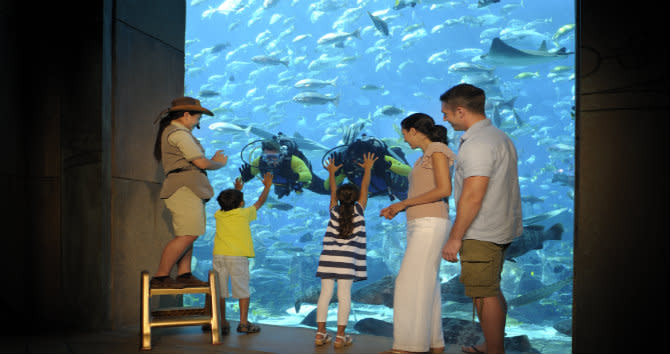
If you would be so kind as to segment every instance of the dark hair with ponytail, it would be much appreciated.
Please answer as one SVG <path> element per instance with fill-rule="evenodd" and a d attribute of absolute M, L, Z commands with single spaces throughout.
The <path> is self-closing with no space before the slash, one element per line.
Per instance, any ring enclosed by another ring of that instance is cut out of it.
<path fill-rule="evenodd" d="M 181 111 L 174 111 L 167 113 L 167 115 L 160 120 L 159 127 L 156 138 L 154 148 L 154 156 L 156 160 L 160 162 L 162 158 L 162 135 L 166 127 L 174 120 L 182 117 L 187 112 Z M 193 111 L 188 113 L 192 115 L 203 113 L 201 112 Z"/>
<path fill-rule="evenodd" d="M 424 113 L 414 113 L 404 119 L 401 123 L 401 128 L 408 131 L 413 128 L 427 136 L 431 142 L 440 142 L 448 145 L 447 128 L 441 125 L 436 125 L 432 117 Z"/>
<path fill-rule="evenodd" d="M 353 232 L 354 226 L 353 222 L 354 216 L 354 203 L 359 200 L 360 190 L 356 185 L 351 183 L 345 183 L 338 187 L 336 192 L 336 196 L 339 202 L 339 219 L 338 221 L 340 229 L 338 238 L 343 239 L 349 239 L 353 237 Z"/>

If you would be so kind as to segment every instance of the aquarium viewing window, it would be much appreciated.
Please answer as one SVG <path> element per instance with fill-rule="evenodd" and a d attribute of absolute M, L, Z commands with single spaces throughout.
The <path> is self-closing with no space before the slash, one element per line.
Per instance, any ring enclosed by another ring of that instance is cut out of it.
<path fill-rule="evenodd" d="M 448 129 L 449 147 L 457 153 L 460 133 L 442 120 L 439 96 L 450 87 L 463 81 L 481 87 L 487 93 L 486 115 L 513 139 L 519 154 L 518 164 L 525 232 L 503 266 L 502 288 L 509 305 L 506 334 L 540 352 L 571 352 L 575 148 L 575 1 L 561 0 L 533 1 L 351 0 L 187 0 L 184 94 L 198 98 L 215 116 L 204 116 L 195 133 L 209 155 L 222 148 L 229 157 L 226 167 L 208 174 L 216 194 L 232 186 L 242 164 L 259 158 L 261 140 L 281 136 L 291 142 L 284 153 L 301 157 L 311 169 L 314 181 L 329 176 L 322 165 L 324 157 L 357 140 L 371 140 L 411 166 L 421 154 L 404 143 L 399 127 L 401 119 L 414 112 L 425 112 Z M 280 198 L 274 187 L 251 227 L 256 256 L 251 261 L 251 291 L 250 322 L 287 326 L 316 326 L 310 313 L 315 310 L 320 281 L 315 275 L 328 217 L 329 196 L 306 188 L 289 188 Z M 348 331 L 365 333 L 364 318 L 392 322 L 388 288 L 399 268 L 405 245 L 405 218 L 402 214 L 391 221 L 378 217 L 379 211 L 391 203 L 391 197 L 403 198 L 401 191 L 380 192 L 370 198 L 366 211 L 368 280 L 354 283 Z M 464 295 L 458 281 L 460 265 L 441 262 L 442 314 L 446 327 L 471 329 L 472 303 Z M 193 272 L 203 280 L 212 266 L 212 251 L 215 226 L 213 215 L 219 206 L 214 199 L 207 203 L 207 232 L 194 243 Z M 263 186 L 258 176 L 244 185 L 246 204 L 254 203 Z M 226 318 L 238 320 L 237 301 L 228 300 Z M 190 295 L 183 298 L 186 305 L 200 306 L 205 298 Z M 327 326 L 336 328 L 336 304 L 331 304 Z M 455 213 L 455 201 L 448 199 L 452 221 Z"/>

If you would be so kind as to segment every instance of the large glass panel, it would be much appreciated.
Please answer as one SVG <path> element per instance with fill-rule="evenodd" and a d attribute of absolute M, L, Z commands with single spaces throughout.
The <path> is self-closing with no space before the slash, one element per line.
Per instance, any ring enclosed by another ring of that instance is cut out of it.
<path fill-rule="evenodd" d="M 398 127 L 401 120 L 412 112 L 425 112 L 449 129 L 450 147 L 457 152 L 460 134 L 441 119 L 439 95 L 460 81 L 475 84 L 487 92 L 487 116 L 513 139 L 519 152 L 519 167 L 525 229 L 517 249 L 505 262 L 502 285 L 509 307 L 506 336 L 516 338 L 521 349 L 526 335 L 532 347 L 540 352 L 571 352 L 571 321 L 573 258 L 575 9 L 572 0 L 519 1 L 365 0 L 216 0 L 189 0 L 187 7 L 185 94 L 199 98 L 204 106 L 216 112 L 214 117 L 205 116 L 196 132 L 209 155 L 222 148 L 230 158 L 227 167 L 209 174 L 216 193 L 231 187 L 241 165 L 259 156 L 260 140 L 281 134 L 295 141 L 311 166 L 314 179 L 328 177 L 321 161 L 329 150 L 363 137 L 373 138 L 411 166 L 421 154 L 404 143 Z M 329 196 L 305 188 L 279 198 L 275 189 L 251 226 L 256 256 L 251 262 L 251 322 L 291 326 L 314 325 L 314 318 L 309 316 L 315 308 L 320 282 L 315 274 L 328 217 Z M 379 210 L 391 203 L 388 193 L 371 197 L 366 211 L 368 280 L 354 283 L 354 298 L 348 331 L 368 332 L 362 320 L 369 318 L 392 322 L 393 309 L 387 306 L 392 298 L 392 281 L 399 268 L 405 245 L 405 214 L 390 221 L 378 217 Z M 467 339 L 473 309 L 458 283 L 459 265 L 441 262 L 445 335 L 456 344 L 455 332 Z M 194 272 L 203 279 L 211 266 L 216 200 L 207 203 L 208 229 L 195 245 Z M 263 186 L 257 177 L 244 186 L 246 205 L 254 204 Z M 237 301 L 227 301 L 227 318 L 238 320 Z M 332 304 L 327 326 L 335 328 L 336 305 Z M 200 304 L 203 298 L 187 297 L 187 304 Z M 453 220 L 456 205 L 451 197 L 449 203 Z"/>

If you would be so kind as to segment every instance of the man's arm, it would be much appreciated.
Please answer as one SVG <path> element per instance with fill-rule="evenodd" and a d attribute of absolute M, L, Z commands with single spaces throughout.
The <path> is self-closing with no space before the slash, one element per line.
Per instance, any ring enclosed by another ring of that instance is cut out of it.
<path fill-rule="evenodd" d="M 458 261 L 458 253 L 461 247 L 463 237 L 477 215 L 481 207 L 488 185 L 489 177 L 485 176 L 472 176 L 464 179 L 463 187 L 460 198 L 457 202 L 456 217 L 448 239 L 442 251 L 442 255 L 444 259 L 450 262 L 454 262 Z"/>

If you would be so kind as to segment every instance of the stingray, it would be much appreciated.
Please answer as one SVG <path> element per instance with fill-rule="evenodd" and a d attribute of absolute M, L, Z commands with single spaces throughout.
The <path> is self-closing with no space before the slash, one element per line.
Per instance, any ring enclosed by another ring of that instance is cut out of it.
<path fill-rule="evenodd" d="M 489 63 L 504 66 L 526 66 L 530 65 L 550 62 L 559 59 L 564 58 L 573 53 L 568 51 L 563 47 L 556 51 L 548 51 L 546 47 L 546 41 L 544 41 L 538 50 L 531 50 L 515 48 L 503 42 L 500 38 L 496 37 L 492 41 L 489 53 L 482 55 L 481 59 Z"/>

